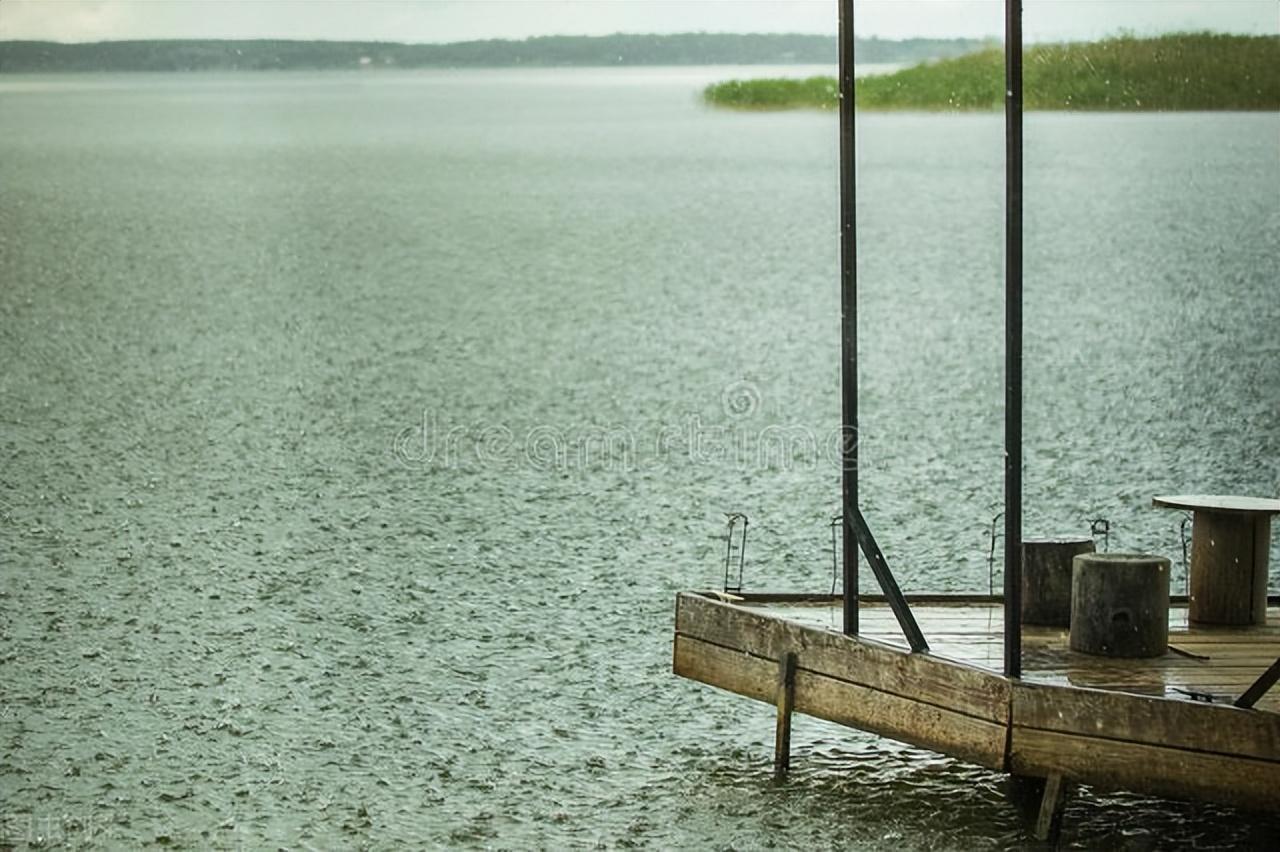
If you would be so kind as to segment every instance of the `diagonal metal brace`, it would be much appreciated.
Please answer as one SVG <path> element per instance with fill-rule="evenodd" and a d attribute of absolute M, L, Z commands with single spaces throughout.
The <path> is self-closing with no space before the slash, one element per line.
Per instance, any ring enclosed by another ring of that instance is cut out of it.
<path fill-rule="evenodd" d="M 1244 708 L 1252 708 L 1280 678 L 1280 657 L 1234 702 L 1234 706 Z"/>
<path fill-rule="evenodd" d="M 884 556 L 873 536 L 860 509 L 851 506 L 852 512 L 847 516 L 853 524 L 852 532 L 859 544 L 913 652 L 927 652 L 929 647 L 916 621 L 912 612 L 888 566 Z"/>

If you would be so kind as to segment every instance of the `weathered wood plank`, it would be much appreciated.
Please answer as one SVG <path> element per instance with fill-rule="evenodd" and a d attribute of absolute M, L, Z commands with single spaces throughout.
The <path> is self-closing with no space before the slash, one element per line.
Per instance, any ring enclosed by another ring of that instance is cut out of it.
<path fill-rule="evenodd" d="M 1100 690 L 1027 683 L 1019 683 L 1012 689 L 1013 726 L 1052 731 L 1180 749 L 1225 754 L 1241 754 L 1269 762 L 1280 762 L 1280 715 L 1256 712 L 1230 706 L 1141 696 Z"/>
<path fill-rule="evenodd" d="M 965 623 L 978 631 L 989 627 L 998 632 L 1002 629 L 1003 615 L 999 605 L 970 604 L 946 606 L 928 603 L 917 605 L 916 615 L 922 626 L 927 621 L 942 622 L 947 621 Z M 1274 635 L 1280 631 L 1280 607 L 1269 606 L 1267 625 L 1235 626 L 1188 623 L 1188 611 L 1184 605 L 1180 607 L 1170 606 L 1170 634 L 1193 634 L 1220 635 L 1225 634 Z M 896 631 L 896 624 L 887 607 L 863 605 L 860 612 L 863 633 Z M 836 607 L 797 606 L 769 609 L 797 613 L 806 613 L 818 618 L 824 610 L 839 612 Z M 1028 625 L 1027 635 L 1056 632 L 1054 628 Z M 1178 596 L 1171 596 L 1171 601 L 1176 600 Z"/>
<path fill-rule="evenodd" d="M 1268 659 L 1274 660 L 1275 656 L 1280 656 L 1280 646 L 1250 648 L 1249 646 L 1228 646 L 1236 650 L 1224 652 L 1214 650 L 1215 646 L 1206 646 L 1196 645 L 1186 646 L 1178 645 L 1182 650 L 1196 657 L 1183 656 L 1179 659 L 1164 660 L 1163 668 L 1178 669 L 1208 669 L 1218 667 L 1253 667 L 1266 668 Z"/>
<path fill-rule="evenodd" d="M 1114 669 L 1137 671 L 1189 671 L 1254 667 L 1265 668 L 1269 659 L 1274 660 L 1275 656 L 1280 654 L 1280 648 L 1262 649 L 1255 653 L 1223 654 L 1203 653 L 1200 646 L 1193 646 L 1197 658 L 1177 654 L 1159 658 L 1136 659 L 1092 658 L 1042 650 L 1043 661 L 1075 669 L 1104 671 Z"/>
<path fill-rule="evenodd" d="M 1231 704 L 1245 692 L 1249 685 L 1243 679 L 1236 683 L 1223 684 L 1216 682 L 1200 684 L 1173 681 L 1140 683 L 1132 681 L 1120 682 L 1077 680 L 1073 682 L 1060 675 L 1045 675 L 1037 673 L 1036 683 L 1052 685 L 1121 692 L 1167 698 L 1180 701 L 1192 701 L 1191 692 L 1212 695 L 1216 704 Z M 1254 710 L 1276 713 L 1280 711 L 1280 696 L 1268 694 L 1255 705 Z"/>
<path fill-rule="evenodd" d="M 1280 636 L 1268 637 L 1256 636 L 1207 638 L 1200 636 L 1185 636 L 1177 637 L 1176 645 L 1185 648 L 1201 648 L 1208 649 L 1210 653 L 1227 654 L 1254 654 L 1280 647 Z"/>
<path fill-rule="evenodd" d="M 833 594 L 822 592 L 792 592 L 744 591 L 739 595 L 745 602 L 758 603 L 827 606 L 839 606 L 843 599 L 841 593 Z M 1002 604 L 1002 596 L 996 595 L 965 593 L 908 593 L 903 595 L 909 604 L 915 605 L 944 607 L 953 606 L 960 607 L 978 604 Z M 859 592 L 859 600 L 863 606 L 887 606 L 887 598 L 881 593 Z"/>
<path fill-rule="evenodd" d="M 728 649 L 687 636 L 676 635 L 673 650 L 673 670 L 676 675 L 711 685 L 753 699 L 772 704 L 775 697 L 775 684 L 772 673 L 776 671 L 776 664 L 740 651 Z"/>
<path fill-rule="evenodd" d="M 1255 680 L 1267 667 L 1261 660 L 1258 664 L 1242 666 L 1208 666 L 1202 667 L 1184 666 L 1148 669 L 1092 668 L 1074 666 L 1046 667 L 1036 672 L 1037 676 L 1042 672 L 1046 673 L 1057 671 L 1067 674 L 1073 681 L 1108 680 L 1124 683 L 1128 678 L 1138 682 L 1146 681 L 1195 682 L 1199 681 L 1214 682 L 1221 680 L 1225 683 L 1237 680 Z"/>
<path fill-rule="evenodd" d="M 1008 721 L 1009 684 L 1000 675 L 928 654 L 914 654 L 886 645 L 780 619 L 694 595 L 682 594 L 677 605 L 676 633 L 776 662 L 782 653 L 798 651 L 800 668 L 895 696 L 1002 724 Z"/>
<path fill-rule="evenodd" d="M 1264 626 L 1256 626 L 1248 628 L 1235 628 L 1223 627 L 1208 629 L 1196 629 L 1185 631 L 1171 631 L 1171 641 L 1202 643 L 1231 643 L 1274 644 L 1280 641 L 1280 625 L 1269 624 Z M 1273 615 L 1279 621 L 1280 615 Z"/>
<path fill-rule="evenodd" d="M 940 752 L 993 769 L 1003 769 L 1007 728 L 1002 724 L 984 721 L 971 716 L 821 674 L 805 669 L 805 653 L 800 651 L 795 684 L 794 711 Z M 776 700 L 777 662 L 683 635 L 675 637 L 675 674 L 771 704 Z"/>
<path fill-rule="evenodd" d="M 1237 668 L 1241 669 L 1252 668 L 1260 673 L 1276 656 L 1280 656 L 1280 645 L 1263 648 L 1251 653 L 1229 654 L 1216 654 L 1203 646 L 1193 646 L 1187 651 L 1198 656 L 1172 655 L 1161 658 L 1138 660 L 1120 660 L 1113 658 L 1090 658 L 1085 655 L 1073 655 L 1060 649 L 1024 645 L 1024 657 L 1035 656 L 1033 673 L 1051 669 L 1094 670 L 1099 671 L 1118 670 L 1158 672 L 1167 671 L 1173 672 Z M 936 650 L 949 649 L 950 653 L 934 655 L 944 658 L 959 657 L 965 661 L 982 658 L 992 649 L 999 651 L 999 646 L 992 643 L 968 643 L 960 641 L 935 642 Z"/>
<path fill-rule="evenodd" d="M 1015 726 L 1012 730 L 1010 772 L 1044 777 L 1056 771 L 1074 780 L 1109 789 L 1124 789 L 1177 798 L 1200 799 L 1262 810 L 1272 810 L 1280 806 L 1280 763 L 1089 737 L 1073 734 Z"/>
<path fill-rule="evenodd" d="M 989 670 L 954 663 L 936 654 L 914 654 L 885 643 L 844 636 L 831 629 L 782 620 L 773 613 L 682 595 L 678 602 L 675 666 L 677 673 L 776 706 L 779 700 L 778 661 L 788 653 L 798 654 L 793 710 L 937 751 L 992 768 L 1045 777 L 1057 771 L 1071 779 L 1102 786 L 1254 807 L 1280 807 L 1280 714 L 1131 694 L 1145 691 L 1156 697 L 1181 686 L 1221 696 L 1241 693 L 1265 666 L 1261 664 L 1280 639 L 1268 631 L 1194 630 L 1175 640 L 1212 656 L 1209 662 L 1173 655 L 1149 661 L 1105 660 L 1064 652 L 1061 631 L 1028 638 L 1029 677 L 1052 679 L 1054 684 L 1026 681 L 1011 684 Z M 1001 649 L 985 631 L 992 619 L 979 618 L 974 634 L 950 636 L 945 644 L 971 660 Z M 1125 693 L 1082 689 L 1081 685 L 1110 687 Z M 1266 707 L 1277 707 L 1274 694 L 1266 696 Z"/>

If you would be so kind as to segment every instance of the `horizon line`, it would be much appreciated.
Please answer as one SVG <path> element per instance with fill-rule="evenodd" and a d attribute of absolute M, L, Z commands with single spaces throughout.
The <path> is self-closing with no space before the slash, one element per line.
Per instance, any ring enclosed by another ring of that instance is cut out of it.
<path fill-rule="evenodd" d="M 793 32 L 728 32 L 699 30 L 667 33 L 651 32 L 618 32 L 607 34 L 583 34 L 565 33 L 536 35 L 523 38 L 485 38 L 438 42 L 366 39 L 305 38 L 265 36 L 241 37 L 210 37 L 184 36 L 137 38 L 115 38 L 72 41 L 44 38 L 0 38 L 0 44 L 33 43 L 72 46 L 103 44 L 167 43 L 178 42 L 276 42 L 322 44 L 354 44 L 437 47 L 471 44 L 494 43 L 519 44 L 548 39 L 567 38 L 590 40 L 602 40 L 620 36 L 668 38 L 684 36 L 727 36 L 798 37 L 837 40 L 836 34 Z M 1259 34 L 1227 30 L 1202 29 L 1170 30 L 1146 35 L 1125 27 L 1096 38 L 1042 39 L 1026 39 L 1026 44 L 1089 42 L 1120 38 L 1146 38 L 1198 34 L 1239 36 L 1253 38 L 1280 38 L 1280 33 Z M 942 42 L 968 41 L 994 43 L 1003 43 L 1003 35 L 989 34 L 984 36 L 955 36 L 951 37 L 911 36 L 888 38 L 874 35 L 857 37 L 857 41 L 871 41 L 898 43 L 913 41 Z"/>

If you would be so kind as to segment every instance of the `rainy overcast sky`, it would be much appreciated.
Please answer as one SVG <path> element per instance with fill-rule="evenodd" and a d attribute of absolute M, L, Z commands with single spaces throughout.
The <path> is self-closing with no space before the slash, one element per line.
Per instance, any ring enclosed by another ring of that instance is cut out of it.
<path fill-rule="evenodd" d="M 613 33 L 720 32 L 765 32 L 834 33 L 836 0 L 0 0 L 0 39 L 36 39 L 66 41 L 162 38 L 274 38 L 437 42 L 559 34 L 600 35 Z M 1124 30 L 1143 35 L 1184 29 L 1263 34 L 1280 33 L 1280 0 L 1024 0 L 1024 30 L 1028 41 L 1096 38 Z M 1001 32 L 1003 0 L 857 0 L 855 16 L 859 34 L 884 38 L 929 37 L 983 37 Z"/>

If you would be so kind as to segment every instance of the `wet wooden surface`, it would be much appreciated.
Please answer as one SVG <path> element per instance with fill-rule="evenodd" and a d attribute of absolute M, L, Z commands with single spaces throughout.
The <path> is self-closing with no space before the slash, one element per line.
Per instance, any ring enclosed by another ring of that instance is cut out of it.
<path fill-rule="evenodd" d="M 1037 777 L 1059 776 L 1103 789 L 1123 789 L 1271 811 L 1280 806 L 1280 699 L 1268 694 L 1253 711 L 1231 705 L 1280 655 L 1280 627 L 1188 628 L 1184 605 L 1172 609 L 1170 635 L 1175 649 L 1160 657 L 1141 659 L 1102 658 L 1069 650 L 1067 630 L 1049 627 L 1025 628 L 1023 679 L 1007 679 L 998 673 L 1003 642 L 1000 607 L 992 604 L 915 604 L 913 611 L 932 648 L 912 654 L 888 606 L 863 606 L 858 638 L 839 633 L 840 608 L 829 605 L 743 605 L 693 593 L 677 595 L 674 673 L 771 704 L 777 700 L 779 660 L 796 655 L 794 710 L 996 769 Z M 1210 697 L 1211 701 L 1193 700 L 1189 693 Z"/>
<path fill-rule="evenodd" d="M 1008 735 L 1010 684 L 998 674 L 946 661 L 936 656 L 905 653 L 895 646 L 864 640 L 860 641 L 792 619 L 778 619 L 772 611 L 732 606 L 689 593 L 678 596 L 673 662 L 676 674 L 765 702 L 776 702 L 778 660 L 786 653 L 798 653 L 793 710 L 955 756 L 994 769 L 1004 768 Z"/>
<path fill-rule="evenodd" d="M 1188 691 L 1211 696 L 1215 704 L 1231 704 L 1280 656 L 1280 607 L 1269 608 L 1267 626 L 1240 628 L 1188 625 L 1186 606 L 1173 606 L 1170 610 L 1170 654 L 1148 659 L 1117 659 L 1100 657 L 1069 651 L 1067 629 L 1023 625 L 1023 661 L 1025 681 L 1087 687 L 1190 700 Z M 914 614 L 934 653 L 1000 671 L 1002 664 L 1003 611 L 999 605 L 913 605 Z M 862 636 L 906 649 L 907 645 L 888 606 L 864 605 L 860 613 Z M 792 620 L 839 630 L 840 608 L 831 606 L 768 605 L 761 610 Z M 1280 685 L 1259 701 L 1257 708 L 1280 713 Z"/>

